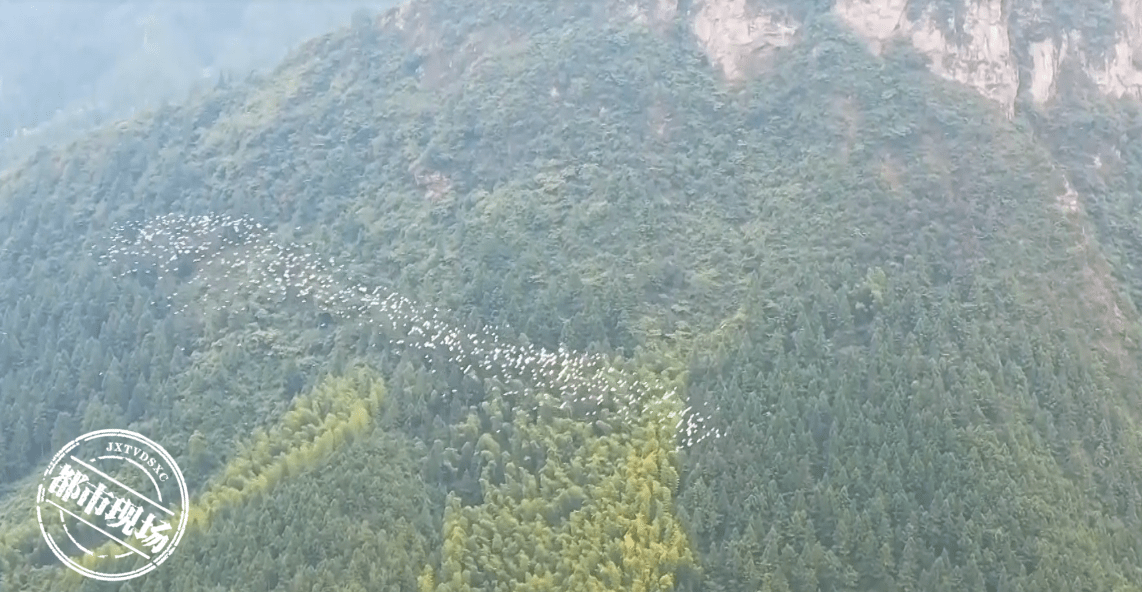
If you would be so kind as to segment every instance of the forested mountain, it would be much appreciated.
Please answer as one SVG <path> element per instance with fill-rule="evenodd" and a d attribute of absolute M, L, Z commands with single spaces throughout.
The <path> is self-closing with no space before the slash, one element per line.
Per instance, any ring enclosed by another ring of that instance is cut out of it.
<path fill-rule="evenodd" d="M 1032 3 L 950 2 L 817 2 L 487 2 L 423 0 L 314 39 L 265 76 L 233 82 L 35 154 L 0 174 L 0 508 L 0 590 L 988 590 L 1142 590 L 1142 445 L 1137 256 L 1142 246 L 1142 113 L 1120 56 L 1140 29 L 1123 3 Z M 41 537 L 32 507 L 39 477 L 55 450 L 80 433 L 109 426 L 146 433 L 173 453 L 191 486 L 190 528 L 170 561 L 126 584 L 85 579 L 61 566 Z M 889 8 L 898 12 L 896 30 L 877 29 Z"/>

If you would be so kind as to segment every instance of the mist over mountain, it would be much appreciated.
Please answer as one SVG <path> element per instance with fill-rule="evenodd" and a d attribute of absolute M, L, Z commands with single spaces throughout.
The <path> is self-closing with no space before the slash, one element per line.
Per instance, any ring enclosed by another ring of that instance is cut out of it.
<path fill-rule="evenodd" d="M 380 11 L 396 2 L 352 0 L 333 2 L 171 2 L 159 0 L 94 2 L 81 0 L 73 2 L 9 2 L 0 7 L 0 165 L 36 147 L 67 140 L 97 124 L 106 123 L 167 101 L 182 102 L 192 89 L 213 86 L 221 75 L 240 79 L 257 70 L 268 70 L 304 41 L 348 22 L 355 10 Z"/>
<path fill-rule="evenodd" d="M 771 0 L 516 2 L 417 0 L 378 14 L 363 14 L 306 42 L 263 76 L 216 80 L 192 94 L 23 156 L 0 173 L 0 513 L 0 590 L 686 590 L 1025 590 L 1142 590 L 1142 404 L 1139 363 L 1142 233 L 1142 16 L 1138 2 Z M 109 586 L 68 571 L 45 543 L 34 516 L 36 486 L 53 451 L 82 432 L 109 427 L 132 429 L 161 441 L 187 473 L 190 529 L 168 562 L 140 579 Z"/>

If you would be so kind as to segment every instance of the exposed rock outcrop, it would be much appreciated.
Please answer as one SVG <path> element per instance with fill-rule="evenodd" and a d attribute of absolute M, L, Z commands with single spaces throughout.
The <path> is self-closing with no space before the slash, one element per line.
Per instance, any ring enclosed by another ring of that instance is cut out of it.
<path fill-rule="evenodd" d="M 1045 105 L 1055 94 L 1060 70 L 1065 63 L 1074 63 L 1106 96 L 1142 98 L 1142 0 L 1120 0 L 1114 24 L 1113 45 L 1097 52 L 1090 48 L 1079 30 L 1061 30 L 1044 39 L 1018 40 L 1013 33 L 1020 30 L 1020 19 L 1034 21 L 1021 26 L 1036 25 L 1044 9 L 1038 0 L 1012 3 L 1001 0 L 969 0 L 949 17 L 929 3 L 917 12 L 916 0 L 836 0 L 832 13 L 868 42 L 869 50 L 878 55 L 889 41 L 903 39 L 929 58 L 931 70 L 940 77 L 967 85 L 998 104 L 1010 116 L 1014 115 L 1015 101 L 1022 87 L 1036 105 Z M 729 81 L 745 78 L 775 49 L 794 44 L 799 24 L 772 3 L 741 0 L 701 0 L 685 15 L 706 52 Z M 676 0 L 659 0 L 641 11 L 658 22 L 677 11 Z M 1029 56 L 1030 62 L 1021 64 L 1018 56 Z"/>
<path fill-rule="evenodd" d="M 1101 63 L 1087 63 L 1086 70 L 1102 92 L 1115 97 L 1129 96 L 1138 99 L 1142 99 L 1142 0 L 1119 0 L 1120 12 L 1115 44 Z"/>
<path fill-rule="evenodd" d="M 965 84 L 1001 105 L 1008 115 L 1012 115 L 1019 84 L 1018 68 L 1012 53 L 1009 33 L 1002 0 L 969 0 L 960 24 L 963 33 L 959 39 L 951 39 L 944 33 L 932 8 L 926 9 L 916 21 L 910 21 L 907 15 L 908 0 L 839 0 L 834 7 L 835 14 L 869 42 L 871 50 L 878 54 L 884 43 L 893 38 L 907 38 L 916 49 L 929 57 L 932 71 L 939 76 Z"/>
<path fill-rule="evenodd" d="M 761 64 L 774 50 L 793 44 L 798 29 L 797 24 L 778 10 L 761 10 L 751 7 L 746 0 L 707 0 L 699 5 L 691 16 L 694 33 L 707 52 L 712 62 L 718 65 L 728 80 L 740 80 Z"/>

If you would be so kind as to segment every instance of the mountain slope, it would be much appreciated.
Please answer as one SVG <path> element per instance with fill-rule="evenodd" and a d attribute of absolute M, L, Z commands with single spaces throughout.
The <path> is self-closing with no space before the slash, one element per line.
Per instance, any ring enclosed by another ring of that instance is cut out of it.
<path fill-rule="evenodd" d="M 35 474 L 56 445 L 89 428 L 118 426 L 162 435 L 200 495 L 242 451 L 240 433 L 285 422 L 295 398 L 360 363 L 385 376 L 387 400 L 362 441 L 330 456 L 322 479 L 293 477 L 242 508 L 245 528 L 268 528 L 275 506 L 336 498 L 321 482 L 356 471 L 352 458 L 392 450 L 412 500 L 431 499 L 430 511 L 409 504 L 368 518 L 381 532 L 398 533 L 421 587 L 439 590 L 531 586 L 727 590 L 1136 590 L 1141 580 L 1138 330 L 1130 283 L 1098 244 L 1129 245 L 1138 235 L 1117 220 L 1112 200 L 1091 216 L 1068 205 L 1067 163 L 1045 129 L 1062 118 L 1017 118 L 973 91 L 931 73 L 923 56 L 907 44 L 888 45 L 879 57 L 836 18 L 813 19 L 748 79 L 728 84 L 688 28 L 668 19 L 623 19 L 621 7 L 601 2 L 483 6 L 456 0 L 414 4 L 312 42 L 267 77 L 104 130 L 6 171 L 0 188 L 0 331 L 0 447 L 0 476 L 21 482 L 6 497 L 29 495 Z M 165 273 L 160 260 L 115 259 L 116 228 L 171 214 L 248 216 L 284 248 L 330 264 L 344 285 L 389 290 L 470 331 L 483 326 L 515 345 L 598 353 L 648 385 L 682 383 L 685 402 L 709 419 L 701 426 L 667 424 L 646 414 L 564 415 L 521 395 L 511 376 L 475 376 L 441 356 L 408 351 L 375 316 L 346 316 L 296 295 L 266 304 L 276 272 L 247 269 L 263 239 L 203 240 L 211 262 L 234 261 L 238 273 L 197 261 Z M 414 586 L 408 565 L 367 570 L 368 558 L 321 562 L 314 553 L 334 516 L 303 527 L 319 534 L 263 554 L 251 547 L 237 565 L 281 566 L 265 589 L 334 580 L 349 569 L 365 588 Z M 61 575 L 20 514 L 0 512 L 5 585 L 30 589 Z M 134 589 L 233 586 L 234 555 L 193 553 L 200 581 L 150 578 L 129 583 Z M 633 474 L 626 492 L 600 466 Z M 237 536 L 218 523 L 200 541 Z M 609 532 L 604 518 L 615 515 L 628 531 Z M 695 442 L 690 429 L 726 434 Z M 419 462 L 424 490 L 406 475 Z M 514 543 L 513 563 L 493 561 Z"/>

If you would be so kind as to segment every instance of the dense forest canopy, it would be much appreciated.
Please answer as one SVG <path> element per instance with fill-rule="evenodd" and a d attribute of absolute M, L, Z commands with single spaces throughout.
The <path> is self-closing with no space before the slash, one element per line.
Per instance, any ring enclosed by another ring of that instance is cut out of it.
<path fill-rule="evenodd" d="M 1131 264 L 1142 237 L 1136 214 L 1142 151 L 1137 103 L 1099 97 L 1071 79 L 1046 109 L 1007 114 L 969 89 L 935 76 L 912 48 L 894 44 L 878 56 L 816 3 L 804 3 L 800 36 L 746 82 L 725 82 L 687 28 L 617 18 L 610 2 L 486 3 L 434 0 L 364 19 L 308 43 L 266 76 L 231 82 L 33 155 L 0 173 L 0 450 L 0 590 L 378 589 L 409 590 L 1140 590 L 1142 579 L 1142 447 L 1137 274 Z M 69 438 L 107 426 L 150 434 L 175 456 L 191 487 L 191 529 L 170 561 L 145 577 L 119 585 L 84 579 L 60 566 L 38 531 L 31 506 L 42 465 Z M 1091 150 L 1113 144 L 1123 157 L 1113 170 L 1084 174 Z M 1086 210 L 1064 207 L 1069 188 L 1086 200 Z"/>

